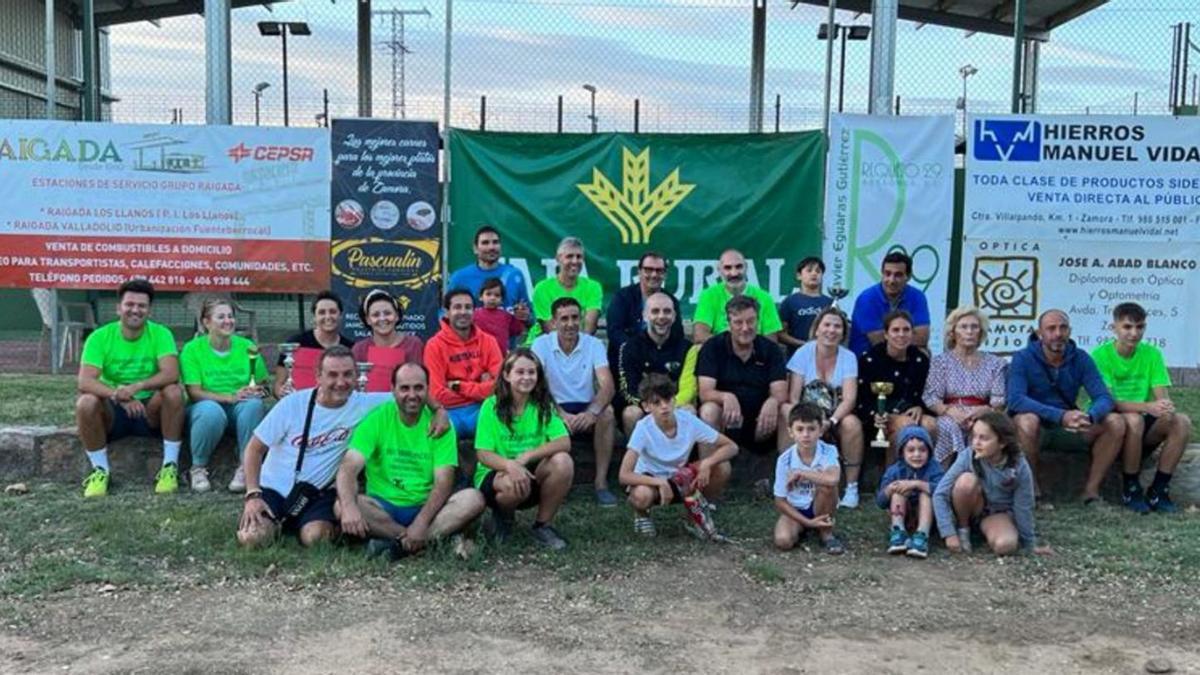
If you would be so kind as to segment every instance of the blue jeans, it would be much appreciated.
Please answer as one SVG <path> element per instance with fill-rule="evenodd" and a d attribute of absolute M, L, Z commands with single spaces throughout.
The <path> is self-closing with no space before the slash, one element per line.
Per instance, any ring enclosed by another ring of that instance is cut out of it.
<path fill-rule="evenodd" d="M 233 430 L 237 440 L 236 452 L 240 462 L 243 451 L 254 430 L 263 419 L 265 412 L 263 401 L 258 398 L 252 398 L 230 404 L 207 400 L 198 401 L 190 406 L 187 412 L 192 463 L 196 466 L 206 466 L 216 446 L 228 430 Z"/>
<path fill-rule="evenodd" d="M 456 435 L 461 440 L 474 440 L 478 419 L 482 404 L 478 402 L 458 407 L 446 409 Z"/>

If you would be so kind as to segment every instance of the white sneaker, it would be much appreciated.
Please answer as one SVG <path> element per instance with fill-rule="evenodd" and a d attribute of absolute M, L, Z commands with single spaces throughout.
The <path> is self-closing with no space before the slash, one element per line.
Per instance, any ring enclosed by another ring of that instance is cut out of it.
<path fill-rule="evenodd" d="M 197 492 L 207 492 L 211 490 L 211 485 L 207 468 L 202 466 L 193 466 L 190 470 L 190 483 L 192 491 Z"/>
<path fill-rule="evenodd" d="M 237 493 L 244 492 L 246 488 L 245 477 L 243 468 L 239 465 L 228 486 L 228 491 Z"/>
<path fill-rule="evenodd" d="M 959 539 L 962 552 L 966 553 L 970 553 L 972 549 L 971 538 L 971 531 L 969 527 L 961 527 L 957 529 L 957 534 Z"/>
<path fill-rule="evenodd" d="M 859 489 L 857 483 L 851 483 L 847 485 L 844 495 L 839 503 L 839 508 L 852 509 L 858 508 L 859 504 Z"/>

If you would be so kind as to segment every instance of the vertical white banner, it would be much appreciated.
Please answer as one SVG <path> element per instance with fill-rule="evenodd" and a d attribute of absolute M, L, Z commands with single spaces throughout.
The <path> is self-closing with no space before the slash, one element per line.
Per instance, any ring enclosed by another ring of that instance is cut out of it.
<path fill-rule="evenodd" d="M 824 260 L 827 266 L 826 285 L 842 287 L 850 291 L 842 306 L 849 313 L 858 294 L 880 281 L 881 260 L 892 251 L 902 251 L 913 259 L 912 285 L 927 294 L 932 323 L 930 347 L 933 354 L 942 351 L 942 323 L 946 310 L 953 217 L 954 163 L 954 120 L 953 116 L 891 117 L 856 115 L 834 115 L 831 120 L 824 213 Z"/>
<path fill-rule="evenodd" d="M 964 239 L 960 301 L 979 305 L 992 321 L 987 349 L 1007 354 L 1023 347 L 1037 316 L 1054 307 L 1071 316 L 1074 341 L 1088 352 L 1112 336 L 1111 311 L 1120 302 L 1139 302 L 1148 312 L 1146 340 L 1162 349 L 1168 366 L 1191 367 L 1200 362 L 1200 341 L 1195 330 L 1195 317 L 1200 316 L 1200 119 L 1159 116 L 980 116 L 970 118 L 964 197 Z"/>

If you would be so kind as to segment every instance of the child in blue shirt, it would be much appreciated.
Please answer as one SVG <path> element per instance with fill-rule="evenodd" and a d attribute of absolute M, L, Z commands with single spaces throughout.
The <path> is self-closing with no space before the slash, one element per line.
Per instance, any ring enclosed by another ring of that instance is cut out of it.
<path fill-rule="evenodd" d="M 800 289 L 786 298 L 779 306 L 779 314 L 786 330 L 779 334 L 780 343 L 786 345 L 789 356 L 810 338 L 811 326 L 815 317 L 824 309 L 832 305 L 833 299 L 821 293 L 825 266 L 819 257 L 806 257 L 797 264 L 795 274 Z"/>
<path fill-rule="evenodd" d="M 891 529 L 887 550 L 888 554 L 905 554 L 922 560 L 928 556 L 929 536 L 933 520 L 932 496 L 943 474 L 940 464 L 931 460 L 933 444 L 928 432 L 918 424 L 901 428 L 896 440 L 897 460 L 884 472 L 876 498 L 877 504 L 891 513 Z M 910 537 L 909 532 L 915 525 L 915 531 Z"/>

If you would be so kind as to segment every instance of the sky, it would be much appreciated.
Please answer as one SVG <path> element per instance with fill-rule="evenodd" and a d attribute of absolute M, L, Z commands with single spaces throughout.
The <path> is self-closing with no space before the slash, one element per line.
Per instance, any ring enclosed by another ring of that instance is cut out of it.
<path fill-rule="evenodd" d="M 641 131 L 746 131 L 748 123 L 751 2 L 743 0 L 455 0 L 452 17 L 452 124 L 477 129 L 482 117 L 480 97 L 485 96 L 487 129 L 553 132 L 557 124 L 557 96 L 563 97 L 565 131 L 589 129 L 590 94 L 581 85 L 594 84 L 600 131 L 633 129 L 634 99 L 639 99 Z M 1194 21 L 1193 41 L 1200 44 L 1200 3 L 1177 0 L 1115 0 L 1054 31 L 1041 52 L 1039 111 L 1050 113 L 1133 113 L 1136 94 L 1139 114 L 1166 113 L 1172 23 Z M 234 10 L 232 30 L 234 123 L 254 124 L 254 83 L 269 83 L 261 102 L 262 124 L 282 124 L 280 39 L 259 36 L 255 23 L 261 20 L 307 21 L 314 35 L 289 39 L 290 116 L 292 125 L 314 125 L 327 90 L 332 117 L 357 115 L 354 2 L 350 0 L 295 0 L 273 6 Z M 168 122 L 179 107 L 185 123 L 204 121 L 203 19 L 193 16 L 111 28 L 112 93 L 118 97 L 112 119 L 127 122 Z M 953 114 L 964 85 L 958 68 L 971 63 L 979 72 L 966 82 L 969 110 L 1008 111 L 1013 53 L 1010 39 L 900 21 L 897 32 L 896 90 L 905 114 Z M 767 0 L 765 128 L 774 129 L 776 95 L 782 130 L 820 128 L 825 76 L 825 44 L 815 37 L 826 10 L 805 5 L 792 9 L 787 0 Z M 405 22 L 405 91 L 409 119 L 441 119 L 444 75 L 444 3 L 374 0 L 374 9 L 428 10 L 431 16 L 409 16 Z M 391 23 L 381 16 L 374 23 L 374 115 L 392 116 L 392 61 L 387 49 Z M 870 42 L 849 42 L 845 67 L 845 110 L 866 112 Z M 870 16 L 838 11 L 838 24 L 869 24 Z M 834 49 L 833 106 L 838 106 L 838 54 Z M 1193 52 L 1193 72 L 1200 72 L 1200 52 Z"/>

